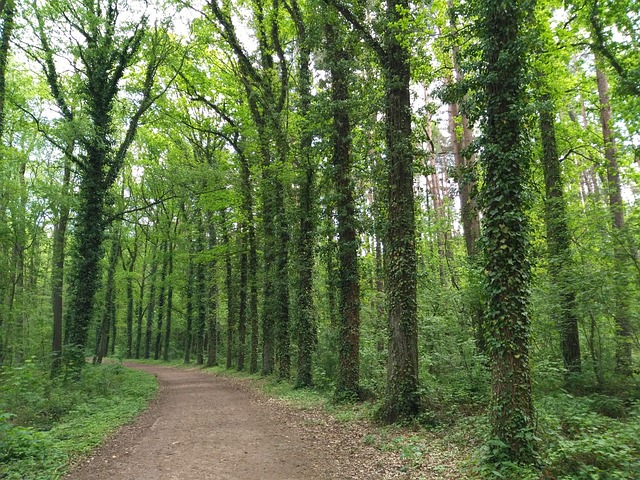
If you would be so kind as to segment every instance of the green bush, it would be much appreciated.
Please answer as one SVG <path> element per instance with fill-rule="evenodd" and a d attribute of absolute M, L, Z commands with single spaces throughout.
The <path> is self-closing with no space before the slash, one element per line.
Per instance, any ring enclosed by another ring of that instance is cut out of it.
<path fill-rule="evenodd" d="M 638 480 L 640 469 L 640 410 L 638 403 L 626 409 L 621 399 L 599 395 L 594 395 L 583 397 L 576 397 L 566 394 L 561 394 L 551 397 L 545 397 L 538 406 L 542 439 L 542 454 L 545 467 L 545 478 L 567 480 L 613 479 Z"/>
<path fill-rule="evenodd" d="M 24 480 L 57 479 L 66 471 L 69 458 L 89 451 L 103 440 L 109 432 L 134 418 L 137 413 L 144 409 L 155 392 L 157 384 L 155 378 L 145 373 L 126 369 L 120 365 L 88 366 L 84 369 L 80 382 L 51 381 L 47 371 L 39 370 L 34 362 L 21 367 L 3 368 L 0 377 L 0 453 L 0 479 Z"/>

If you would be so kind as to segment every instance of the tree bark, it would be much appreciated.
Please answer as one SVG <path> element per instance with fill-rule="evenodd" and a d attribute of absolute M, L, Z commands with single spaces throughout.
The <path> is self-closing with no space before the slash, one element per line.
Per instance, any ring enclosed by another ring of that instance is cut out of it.
<path fill-rule="evenodd" d="M 338 289 L 338 366 L 335 391 L 336 398 L 340 400 L 351 400 L 360 398 L 360 284 L 358 268 L 358 239 L 356 229 L 356 212 L 352 171 L 351 146 L 351 127 L 349 105 L 349 90 L 350 56 L 343 43 L 339 23 L 334 21 L 326 24 L 326 39 L 331 85 L 331 93 L 333 124 L 332 139 L 332 162 L 336 200 L 337 225 Z"/>
<path fill-rule="evenodd" d="M 204 233 L 203 226 L 202 211 L 197 210 L 198 226 L 198 230 L 196 234 L 196 252 L 198 257 L 194 266 L 195 274 L 195 305 L 196 315 L 194 348 L 195 346 L 196 365 L 204 365 L 204 356 L 206 320 L 206 313 L 208 290 L 206 283 L 206 278 L 205 265 L 201 257 L 204 250 Z"/>
<path fill-rule="evenodd" d="M 189 364 L 191 360 L 191 352 L 193 343 L 193 286 L 195 279 L 195 270 L 192 257 L 193 253 L 192 250 L 189 257 L 187 278 L 185 295 L 186 299 L 186 305 L 185 320 L 186 324 L 185 331 L 184 358 L 184 363 Z"/>
<path fill-rule="evenodd" d="M 217 310 L 218 308 L 218 292 L 217 261 L 213 257 L 209 264 L 209 276 L 208 313 L 207 321 L 208 343 L 207 367 L 217 366 L 218 322 Z M 214 224 L 212 218 L 208 219 L 209 249 L 212 250 L 217 246 L 217 236 Z"/>
<path fill-rule="evenodd" d="M 173 289 L 174 253 L 175 245 L 173 240 L 169 240 L 168 259 L 168 273 L 169 279 L 167 297 L 166 324 L 164 339 L 163 361 L 168 362 L 170 359 L 170 345 L 172 324 L 173 308 Z M 174 239 L 175 237 L 175 230 L 177 230 L 177 219 L 176 222 L 174 232 Z"/>
<path fill-rule="evenodd" d="M 485 255 L 484 269 L 487 301 L 483 328 L 491 367 L 492 383 L 490 414 L 491 436 L 496 441 L 489 454 L 489 461 L 499 466 L 508 460 L 518 464 L 529 464 L 535 460 L 534 410 L 531 392 L 531 376 L 529 359 L 530 321 L 528 311 L 530 276 L 530 265 L 527 257 L 528 223 L 525 211 L 525 183 L 528 177 L 530 165 L 530 153 L 525 141 L 524 119 L 526 111 L 525 89 L 527 44 L 522 32 L 525 22 L 532 18 L 533 4 L 524 2 L 503 3 L 488 1 L 478 3 L 478 31 L 483 47 L 482 55 L 483 73 L 483 107 L 486 111 L 484 130 L 482 160 L 485 173 L 483 185 L 483 216 Z"/>
<path fill-rule="evenodd" d="M 54 226 L 52 252 L 52 267 L 51 278 L 53 321 L 52 342 L 52 359 L 51 372 L 52 376 L 56 376 L 61 372 L 62 368 L 63 326 L 63 301 L 64 269 L 66 238 L 66 234 L 70 211 L 69 205 L 66 202 L 58 207 L 57 216 Z M 63 179 L 62 188 L 65 194 L 68 195 L 71 173 L 69 161 L 65 156 L 63 171 Z"/>
<path fill-rule="evenodd" d="M 166 280 L 168 268 L 168 240 L 164 240 L 162 248 L 162 265 L 161 269 L 158 302 L 158 311 L 156 325 L 156 336 L 154 348 L 154 359 L 157 360 L 161 358 L 163 326 L 165 302 L 165 298 Z"/>
<path fill-rule="evenodd" d="M 101 364 L 103 359 L 108 353 L 109 342 L 113 342 L 112 331 L 112 325 L 116 320 L 116 304 L 115 306 L 116 291 L 115 276 L 119 253 L 119 236 L 114 234 L 111 243 L 108 264 L 107 275 L 107 279 L 105 287 L 105 299 L 104 310 L 100 329 L 98 331 L 96 352 L 93 361 L 94 364 Z"/>
<path fill-rule="evenodd" d="M 0 38 L 0 139 L 3 136 L 5 124 L 5 109 L 6 87 L 6 73 L 10 50 L 10 43 L 15 23 L 14 20 L 16 9 L 14 0 L 7 0 L 3 8 L 0 12 L 2 20 L 2 35 Z"/>
<path fill-rule="evenodd" d="M 231 246 L 226 215 L 225 211 L 221 211 L 222 233 L 222 241 L 225 248 L 225 281 L 227 300 L 227 331 L 226 354 L 226 369 L 230 369 L 233 364 L 234 355 L 235 327 L 235 291 L 233 277 Z"/>
<path fill-rule="evenodd" d="M 314 211 L 315 185 L 315 172 L 317 167 L 312 158 L 312 126 L 310 121 L 312 74 L 310 66 L 311 56 L 311 47 L 303 14 L 297 1 L 291 0 L 289 11 L 296 28 L 296 39 L 299 50 L 297 88 L 299 96 L 300 122 L 298 159 L 299 177 L 299 227 L 296 250 L 299 276 L 298 275 L 296 306 L 297 314 L 297 330 L 298 360 L 296 382 L 297 387 L 313 386 L 313 372 L 312 355 L 317 342 L 317 332 L 314 320 L 313 285 L 315 216 Z"/>
<path fill-rule="evenodd" d="M 153 328 L 155 317 L 157 278 L 157 273 L 158 265 L 160 261 L 158 253 L 158 247 L 154 245 L 154 250 L 151 267 L 150 276 L 149 296 L 146 317 L 145 335 L 144 356 L 145 359 L 149 359 L 151 355 L 151 349 L 153 333 Z"/>
<path fill-rule="evenodd" d="M 580 372 L 581 366 L 578 320 L 575 312 L 576 306 L 575 293 L 566 273 L 572 264 L 570 246 L 570 234 L 566 217 L 566 206 L 563 190 L 563 183 L 560 161 L 557 149 L 555 129 L 555 112 L 550 96 L 546 94 L 541 97 L 539 119 L 543 152 L 543 168 L 546 193 L 545 210 L 549 267 L 552 282 L 560 297 L 560 315 L 558 321 L 561 350 L 565 367 L 570 374 Z"/>
<path fill-rule="evenodd" d="M 139 294 L 137 314 L 136 336 L 135 345 L 135 358 L 137 359 L 141 358 L 142 344 L 142 327 L 145 310 L 144 305 L 145 298 L 144 298 L 146 278 L 147 278 L 146 272 L 147 268 L 147 255 L 149 239 L 147 234 L 145 234 L 145 239 L 143 261 L 141 272 L 142 272 L 139 288 Z"/>
<path fill-rule="evenodd" d="M 385 241 L 387 252 L 387 283 L 389 330 L 389 352 L 387 370 L 387 388 L 385 400 L 378 414 L 380 418 L 388 422 L 393 422 L 414 417 L 420 410 L 418 374 L 417 281 L 413 177 L 413 149 L 411 131 L 410 86 L 410 69 L 407 49 L 399 37 L 398 25 L 402 22 L 409 8 L 407 0 L 392 0 L 387 3 L 387 25 L 384 36 L 385 50 L 382 60 L 385 80 L 385 134 L 387 147 L 388 213 Z"/>
<path fill-rule="evenodd" d="M 629 378 L 633 374 L 632 349 L 632 332 L 628 299 L 627 255 L 626 251 L 629 247 L 629 241 L 625 230 L 624 213 L 624 206 L 622 198 L 621 184 L 613 130 L 612 113 L 609 96 L 609 86 L 606 76 L 599 66 L 601 62 L 600 57 L 596 54 L 596 76 L 600 108 L 600 115 L 605 153 L 607 180 L 607 189 L 612 225 L 615 280 L 614 289 L 614 319 L 616 326 L 616 373 Z"/>

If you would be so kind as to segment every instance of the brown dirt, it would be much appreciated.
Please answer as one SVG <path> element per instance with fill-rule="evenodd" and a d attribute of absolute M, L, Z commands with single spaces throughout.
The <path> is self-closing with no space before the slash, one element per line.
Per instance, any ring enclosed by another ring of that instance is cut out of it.
<path fill-rule="evenodd" d="M 410 479 L 463 478 L 455 474 L 454 458 L 440 458 L 435 465 L 407 470 L 397 451 L 382 451 L 375 447 L 375 433 L 364 423 L 341 423 L 317 409 L 301 410 L 290 407 L 284 402 L 267 398 L 242 380 L 208 374 L 196 369 L 183 369 L 146 365 L 128 365 L 155 375 L 160 383 L 159 395 L 147 411 L 132 424 L 122 428 L 89 458 L 82 461 L 65 479 L 70 480 L 254 480 L 386 479 L 397 478 Z"/>

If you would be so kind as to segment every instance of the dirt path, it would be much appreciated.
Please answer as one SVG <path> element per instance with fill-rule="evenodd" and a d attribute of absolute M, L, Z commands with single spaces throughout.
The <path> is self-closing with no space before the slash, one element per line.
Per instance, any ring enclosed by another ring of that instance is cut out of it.
<path fill-rule="evenodd" d="M 130 365 L 157 376 L 161 388 L 157 401 L 133 424 L 125 427 L 65 479 L 70 480 L 293 480 L 411 478 L 400 471 L 401 464 L 395 453 L 381 457 L 379 451 L 363 442 L 361 436 L 343 443 L 349 436 L 342 426 L 300 412 L 264 398 L 243 382 L 192 370 L 145 365 Z"/>

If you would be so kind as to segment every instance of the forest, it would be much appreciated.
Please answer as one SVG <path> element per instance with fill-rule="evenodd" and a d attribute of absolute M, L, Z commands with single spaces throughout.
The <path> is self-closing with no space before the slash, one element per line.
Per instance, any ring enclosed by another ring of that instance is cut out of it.
<path fill-rule="evenodd" d="M 92 369 L 106 358 L 164 360 L 257 374 L 322 392 L 338 403 L 370 402 L 374 422 L 469 431 L 476 454 L 468 478 L 637 479 L 640 471 L 640 297 L 640 3 L 633 0 L 367 0 L 0 0 L 0 443 L 23 442 L 0 456 L 7 465 L 29 446 L 31 432 L 49 429 L 66 411 L 52 407 L 52 391 L 60 397 L 96 377 Z M 35 412 L 19 414 L 27 402 Z M 34 384 L 43 390 L 36 402 Z"/>

